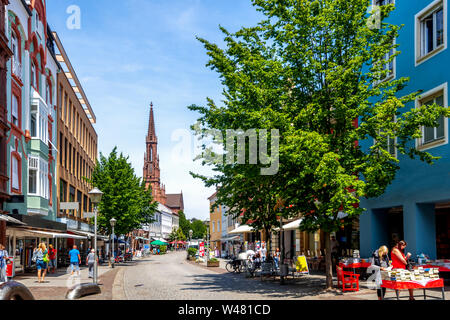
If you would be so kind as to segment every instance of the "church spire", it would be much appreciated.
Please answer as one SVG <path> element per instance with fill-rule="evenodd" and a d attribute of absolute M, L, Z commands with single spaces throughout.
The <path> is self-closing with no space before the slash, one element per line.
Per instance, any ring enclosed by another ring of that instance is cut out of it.
<path fill-rule="evenodd" d="M 153 102 L 150 105 L 150 113 L 149 120 L 148 131 L 146 139 L 146 148 L 143 174 L 144 180 L 146 183 L 146 187 L 152 189 L 152 194 L 155 200 L 165 205 L 166 200 L 165 191 L 165 187 L 161 184 L 160 180 L 160 176 L 159 157 L 157 147 L 157 138 L 156 134 L 154 118 L 153 109 Z"/>
<path fill-rule="evenodd" d="M 150 108 L 150 112 L 148 128 L 147 140 L 150 141 L 157 141 L 156 134 L 154 119 L 153 108 L 153 104 L 151 101 Z"/>

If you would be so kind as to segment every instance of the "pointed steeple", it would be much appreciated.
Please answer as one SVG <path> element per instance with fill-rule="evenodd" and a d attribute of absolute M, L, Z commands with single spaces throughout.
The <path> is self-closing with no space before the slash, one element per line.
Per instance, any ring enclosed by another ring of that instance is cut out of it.
<path fill-rule="evenodd" d="M 151 101 L 150 108 L 150 112 L 148 128 L 147 141 L 157 142 L 156 134 L 154 118 L 153 109 L 153 104 Z"/>

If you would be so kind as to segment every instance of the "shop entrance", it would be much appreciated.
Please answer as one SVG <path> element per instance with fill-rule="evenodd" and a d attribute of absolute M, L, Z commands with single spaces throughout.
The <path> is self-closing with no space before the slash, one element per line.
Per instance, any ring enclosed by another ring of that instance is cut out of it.
<path fill-rule="evenodd" d="M 435 210 L 436 226 L 436 239 L 437 259 L 446 259 L 450 258 L 450 208 L 438 208 Z"/>
<path fill-rule="evenodd" d="M 404 239 L 404 235 L 403 214 L 403 207 L 395 207 L 397 208 L 392 208 L 388 210 L 387 225 L 388 236 L 389 242 L 389 250 L 395 246 L 399 241 Z"/>

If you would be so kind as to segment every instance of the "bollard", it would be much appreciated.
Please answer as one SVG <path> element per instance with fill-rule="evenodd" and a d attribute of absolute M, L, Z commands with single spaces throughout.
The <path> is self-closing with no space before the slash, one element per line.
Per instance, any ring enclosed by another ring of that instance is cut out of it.
<path fill-rule="evenodd" d="M 0 300 L 4 301 L 5 300 L 35 300 L 32 294 L 28 288 L 24 285 L 21 283 L 13 281 L 9 281 L 11 282 L 6 282 L 0 285 Z"/>
<path fill-rule="evenodd" d="M 90 295 L 98 294 L 102 293 L 100 288 L 97 284 L 91 283 L 84 283 L 75 286 L 68 290 L 66 294 L 66 299 L 71 300 L 79 299 L 79 298 Z"/>

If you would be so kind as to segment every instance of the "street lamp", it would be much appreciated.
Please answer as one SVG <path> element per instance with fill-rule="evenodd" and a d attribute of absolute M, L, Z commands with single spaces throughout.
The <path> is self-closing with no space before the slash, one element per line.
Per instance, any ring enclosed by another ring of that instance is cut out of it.
<path fill-rule="evenodd" d="M 192 241 L 193 230 L 189 230 L 189 234 L 190 242 Z"/>
<path fill-rule="evenodd" d="M 97 188 L 95 188 L 89 192 L 89 194 L 91 201 L 94 205 L 95 228 L 94 245 L 95 254 L 94 257 L 94 275 L 93 280 L 94 284 L 97 284 L 98 272 L 98 266 L 97 245 L 97 214 L 98 212 L 97 207 L 101 200 L 103 193 Z"/>
<path fill-rule="evenodd" d="M 117 220 L 115 218 L 111 218 L 113 219 L 110 219 L 110 224 L 112 228 L 112 259 L 111 257 L 112 264 L 112 268 L 114 268 L 115 257 L 114 256 L 114 236 L 115 238 L 114 231 L 114 227 L 115 225 Z"/>

